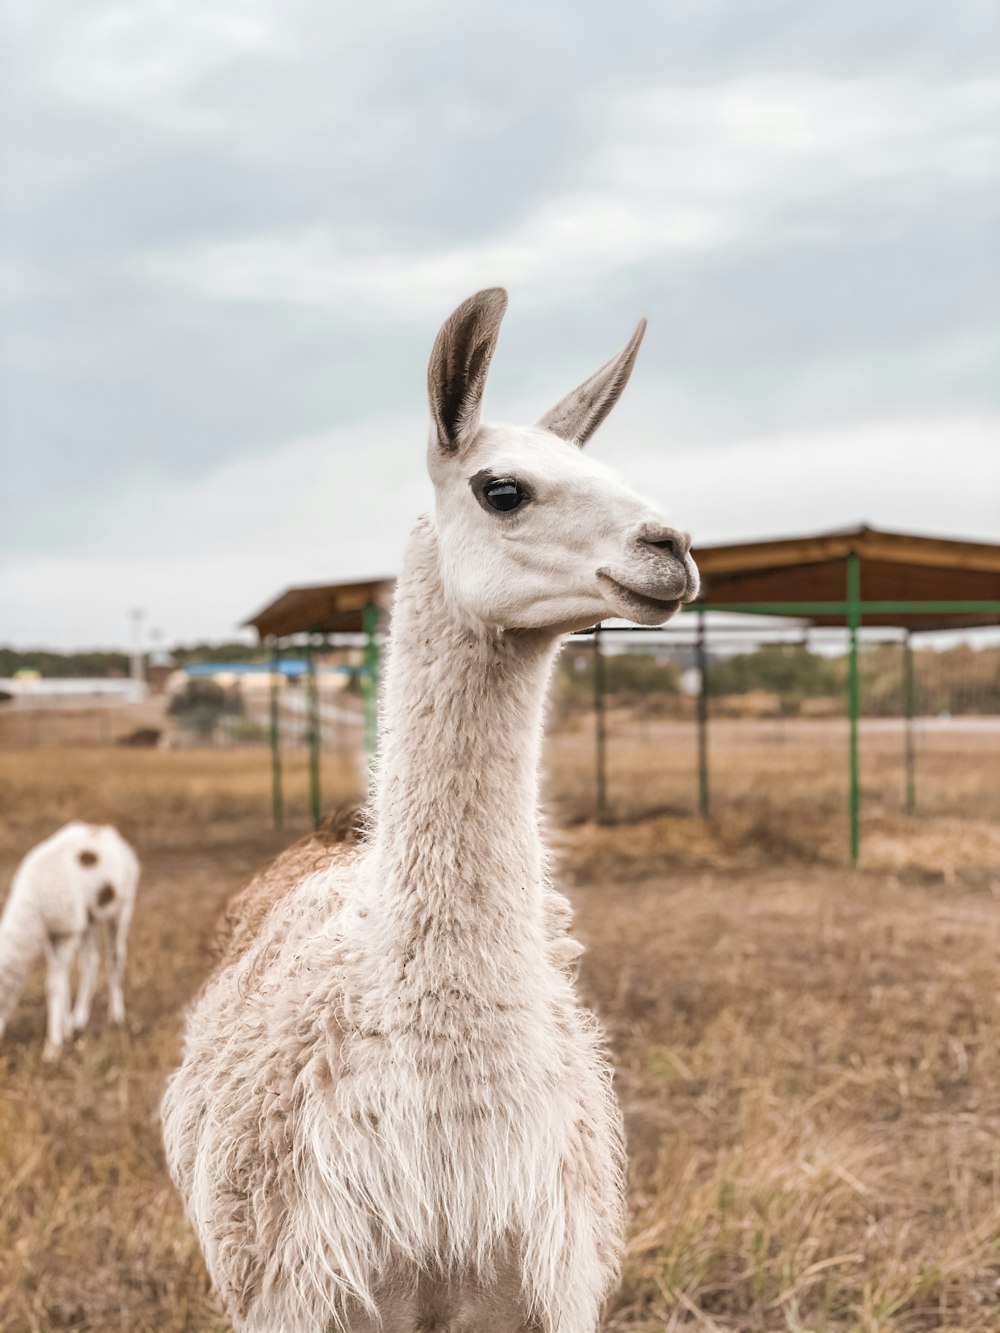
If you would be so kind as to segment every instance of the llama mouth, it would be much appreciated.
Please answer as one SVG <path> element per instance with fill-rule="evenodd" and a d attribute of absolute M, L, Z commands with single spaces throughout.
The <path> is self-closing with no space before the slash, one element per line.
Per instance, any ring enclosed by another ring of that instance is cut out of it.
<path fill-rule="evenodd" d="M 663 621 L 675 614 L 683 604 L 684 598 L 658 598 L 631 588 L 617 580 L 606 570 L 597 570 L 598 578 L 610 586 L 615 602 L 620 604 L 634 618 L 643 620 L 654 615 Z"/>

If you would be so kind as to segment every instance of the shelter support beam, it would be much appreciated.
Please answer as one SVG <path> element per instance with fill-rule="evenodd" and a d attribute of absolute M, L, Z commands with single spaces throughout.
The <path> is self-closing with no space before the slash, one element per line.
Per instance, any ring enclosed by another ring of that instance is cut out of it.
<path fill-rule="evenodd" d="M 306 643 L 307 675 L 307 734 L 309 753 L 309 773 L 310 813 L 313 829 L 318 828 L 321 816 L 321 793 L 320 760 L 321 733 L 315 651 L 312 635 L 308 635 Z"/>
<path fill-rule="evenodd" d="M 377 749 L 379 669 L 379 646 L 377 637 L 380 617 L 380 607 L 371 601 L 364 607 L 363 620 L 365 638 L 363 687 L 364 733 L 365 748 L 368 761 L 369 787 L 373 782 Z"/>
<path fill-rule="evenodd" d="M 279 669 L 280 657 L 280 644 L 275 638 L 272 642 L 272 655 L 270 685 L 270 736 L 272 779 L 272 808 L 274 829 L 282 830 L 284 821 L 284 807 L 280 745 L 279 706 L 279 695 L 281 680 Z"/>
<path fill-rule="evenodd" d="M 847 558 L 847 618 L 849 635 L 848 687 L 849 745 L 849 798 L 850 852 L 852 864 L 857 865 L 860 852 L 860 807 L 861 801 L 859 747 L 860 682 L 859 673 L 859 631 L 861 620 L 860 573 L 860 560 L 856 552 L 850 552 Z"/>
<path fill-rule="evenodd" d="M 907 630 L 903 644 L 904 743 L 905 747 L 905 810 L 908 815 L 914 815 L 916 806 L 914 725 L 915 699 L 914 665 L 911 633 Z"/>
<path fill-rule="evenodd" d="M 607 821 L 606 730 L 605 697 L 605 666 L 602 642 L 602 625 L 598 624 L 595 628 L 593 637 L 594 659 L 595 756 L 596 766 L 596 822 L 603 824 Z"/>
<path fill-rule="evenodd" d="M 700 613 L 698 623 L 698 633 L 696 650 L 699 676 L 699 690 L 697 704 L 697 721 L 699 814 L 706 819 L 710 812 L 710 793 L 708 755 L 709 684 L 708 675 L 708 655 L 706 641 L 706 630 L 704 613 Z"/>

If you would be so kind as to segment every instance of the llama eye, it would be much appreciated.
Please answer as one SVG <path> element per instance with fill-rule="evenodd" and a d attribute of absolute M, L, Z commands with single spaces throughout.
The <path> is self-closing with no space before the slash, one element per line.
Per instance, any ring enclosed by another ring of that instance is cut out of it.
<path fill-rule="evenodd" d="M 522 487 L 515 480 L 508 478 L 501 478 L 487 484 L 483 491 L 484 498 L 490 507 L 498 511 L 507 512 L 512 511 L 520 507 L 527 497 Z"/>

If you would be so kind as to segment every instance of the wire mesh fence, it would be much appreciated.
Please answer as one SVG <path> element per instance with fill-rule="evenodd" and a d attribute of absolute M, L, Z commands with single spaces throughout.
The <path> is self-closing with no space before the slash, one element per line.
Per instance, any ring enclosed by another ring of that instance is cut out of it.
<path fill-rule="evenodd" d="M 695 814 L 704 806 L 718 818 L 738 813 L 784 818 L 838 815 L 844 812 L 850 778 L 847 696 L 848 632 L 828 630 L 793 639 L 722 631 L 706 637 L 704 696 L 696 640 L 665 635 L 643 641 L 608 632 L 598 652 L 593 641 L 575 640 L 566 648 L 554 681 L 546 755 L 546 791 L 550 803 L 563 818 L 621 821 L 661 814 Z M 906 814 L 1000 818 L 1000 649 L 986 636 L 969 633 L 963 641 L 925 644 L 862 630 L 859 657 L 859 760 L 861 793 L 865 816 Z M 707 746 L 707 792 L 699 763 L 699 744 Z M 603 764 L 598 733 L 603 719 Z M 699 702 L 704 710 L 704 727 L 699 727 Z"/>
<path fill-rule="evenodd" d="M 817 821 L 846 821 L 849 797 L 848 634 L 846 630 L 778 630 L 768 627 L 710 626 L 702 642 L 685 616 L 665 630 L 646 635 L 605 630 L 599 637 L 574 636 L 565 646 L 553 677 L 544 754 L 544 795 L 549 809 L 561 822 L 623 822 L 657 816 L 710 814 L 714 821 L 756 821 L 781 838 L 817 826 Z M 1000 821 L 1000 651 L 995 630 L 905 640 L 898 632 L 861 630 L 859 659 L 859 775 L 862 812 L 866 820 L 903 816 Z M 357 678 L 334 674 L 335 662 L 322 662 L 318 673 L 313 711 L 307 680 L 283 680 L 276 688 L 244 681 L 231 708 L 191 708 L 172 713 L 167 700 L 117 707 L 30 709 L 6 703 L 0 722 L 0 748 L 133 744 L 258 748 L 264 764 L 274 718 L 281 752 L 292 758 L 310 749 L 315 725 L 325 797 L 350 777 L 357 796 L 366 789 L 364 694 Z"/>

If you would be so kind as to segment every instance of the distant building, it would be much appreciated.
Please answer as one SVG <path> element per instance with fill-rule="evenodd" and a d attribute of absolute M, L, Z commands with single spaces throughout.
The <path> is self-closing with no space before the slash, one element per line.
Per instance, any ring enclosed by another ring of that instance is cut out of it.
<path fill-rule="evenodd" d="M 172 691 L 183 688 L 189 680 L 210 680 L 224 688 L 237 686 L 250 691 L 270 689 L 275 680 L 282 685 L 303 683 L 308 674 L 308 663 L 306 659 L 292 658 L 280 658 L 276 661 L 252 662 L 195 662 L 172 674 L 169 687 Z M 353 673 L 350 666 L 317 664 L 317 676 L 324 689 L 341 689 L 346 687 Z"/>
<path fill-rule="evenodd" d="M 19 671 L 13 678 L 0 678 L 0 693 L 10 698 L 14 704 L 32 707 L 57 705 L 72 706 L 86 706 L 98 703 L 142 702 L 148 694 L 145 684 L 125 678 L 87 677 L 72 677 L 44 678 L 36 671 Z"/>

